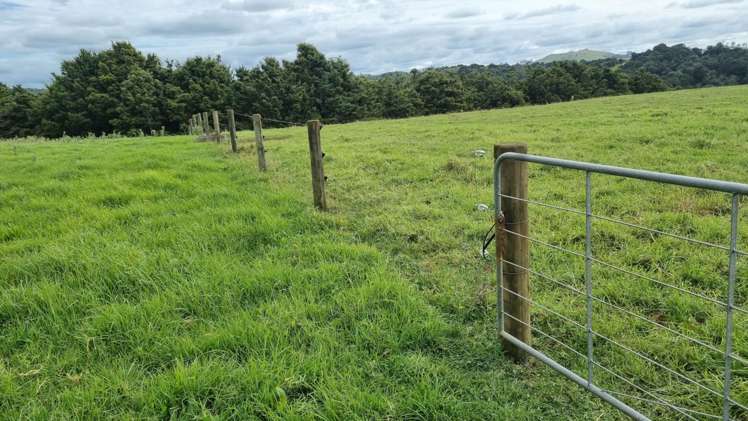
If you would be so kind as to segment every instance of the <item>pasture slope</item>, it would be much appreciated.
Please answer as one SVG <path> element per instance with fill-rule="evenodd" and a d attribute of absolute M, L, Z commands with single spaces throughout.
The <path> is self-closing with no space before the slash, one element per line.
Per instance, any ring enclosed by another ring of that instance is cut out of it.
<path fill-rule="evenodd" d="M 0 412 L 3 418 L 162 418 L 619 419 L 621 415 L 534 361 L 524 368 L 505 361 L 495 339 L 495 292 L 492 261 L 478 257 L 479 241 L 491 222 L 491 213 L 476 210 L 476 203 L 491 204 L 491 145 L 504 141 L 528 142 L 531 153 L 700 176 L 748 182 L 748 86 L 597 99 L 553 105 L 326 126 L 322 132 L 330 213 L 312 210 L 305 128 L 266 129 L 268 172 L 258 173 L 250 133 L 242 133 L 240 154 L 230 153 L 226 144 L 200 143 L 187 136 L 140 139 L 0 142 Z M 597 176 L 594 180 L 594 212 L 714 242 L 726 243 L 728 200 L 720 195 Z M 595 256 L 716 297 L 724 289 L 725 253 L 701 249 L 603 222 L 595 224 Z M 720 309 L 596 267 L 594 292 L 632 310 L 720 346 L 724 327 Z M 601 332 L 719 389 L 721 359 L 599 306 L 594 324 Z M 719 401 L 598 342 L 600 361 L 653 388 L 673 402 L 700 411 L 717 412 Z M 583 174 L 532 166 L 530 197 L 578 209 L 583 198 Z M 531 207 L 532 236 L 578 251 L 583 247 L 583 219 Z M 533 267 L 576 286 L 583 282 L 581 261 L 533 246 Z M 533 278 L 534 298 L 575 320 L 584 321 L 584 300 Z M 583 352 L 584 334 L 535 308 L 532 322 Z M 541 337 L 536 344 L 582 373 L 583 362 Z M 733 399 L 748 404 L 748 369 L 736 365 Z M 740 306 L 748 302 L 748 265 L 740 261 L 737 300 Z M 747 319 L 737 317 L 736 350 L 748 355 Z M 632 392 L 602 373 L 595 373 L 610 389 Z M 748 222 L 741 226 L 740 248 L 748 250 Z M 660 408 L 643 406 L 651 416 L 669 416 Z M 478 147 L 489 151 L 484 159 L 472 155 Z"/>

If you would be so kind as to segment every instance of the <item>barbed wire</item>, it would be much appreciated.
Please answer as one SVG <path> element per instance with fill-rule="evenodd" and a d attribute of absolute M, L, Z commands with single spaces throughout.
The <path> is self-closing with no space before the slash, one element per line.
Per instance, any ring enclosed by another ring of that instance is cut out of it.
<path fill-rule="evenodd" d="M 307 124 L 305 123 L 293 122 L 275 119 L 263 117 L 261 118 L 266 121 L 282 123 L 287 124 L 293 126 L 304 126 Z"/>
<path fill-rule="evenodd" d="M 299 122 L 279 119 L 261 116 L 261 120 L 273 123 L 278 123 L 293 127 L 302 127 L 307 125 L 307 122 Z M 254 118 L 254 115 L 234 111 L 234 115 L 251 119 Z M 228 118 L 228 114 L 220 111 L 216 111 L 219 116 L 223 117 Z M 212 111 L 208 113 L 208 120 L 209 124 L 211 123 Z M 195 115 L 201 115 L 204 113 L 197 113 Z M 321 119 L 320 122 L 324 123 Z M 200 127 L 199 125 L 196 127 Z"/>
<path fill-rule="evenodd" d="M 264 121 L 280 123 L 285 124 L 292 126 L 304 126 L 307 124 L 304 122 L 296 122 L 265 117 L 261 116 L 261 119 Z M 235 111 L 234 114 L 240 116 L 249 118 L 253 118 L 255 116 L 248 114 L 240 113 Z"/>

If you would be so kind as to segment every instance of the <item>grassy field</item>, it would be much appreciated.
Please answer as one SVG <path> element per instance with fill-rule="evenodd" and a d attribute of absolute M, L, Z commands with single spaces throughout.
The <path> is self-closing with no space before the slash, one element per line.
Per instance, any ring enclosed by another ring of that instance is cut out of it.
<path fill-rule="evenodd" d="M 327 126 L 322 130 L 330 213 L 312 210 L 306 128 L 266 129 L 268 172 L 259 174 L 250 134 L 242 132 L 240 154 L 231 154 L 225 144 L 199 143 L 188 137 L 51 142 L 0 142 L 0 412 L 6 418 L 177 418 L 618 419 L 623 416 L 535 361 L 520 367 L 504 359 L 496 339 L 494 263 L 479 254 L 480 242 L 493 216 L 476 208 L 479 203 L 491 204 L 491 145 L 508 141 L 528 142 L 531 153 L 748 183 L 748 86 L 599 99 L 534 107 Z M 593 179 L 593 212 L 724 245 L 730 228 L 728 196 L 596 175 Z M 722 300 L 726 292 L 727 253 L 595 220 L 593 246 L 597 258 Z M 594 295 L 720 348 L 724 346 L 724 311 L 708 303 L 596 265 Z M 719 391 L 723 361 L 718 355 L 598 303 L 593 324 L 597 331 Z M 715 414 L 721 409 L 720 399 L 599 339 L 594 344 L 598 361 L 679 406 Z M 583 173 L 532 166 L 530 199 L 583 209 Z M 584 248 L 584 220 L 577 216 L 531 205 L 531 236 L 578 252 Z M 576 287 L 583 285 L 583 262 L 576 257 L 533 245 L 532 268 Z M 584 323 L 584 299 L 540 278 L 532 277 L 533 299 L 573 320 Z M 533 324 L 584 353 L 585 333 L 544 309 L 533 308 Z M 554 342 L 536 335 L 536 346 L 584 374 L 584 361 Z M 748 368 L 736 362 L 732 398 L 748 406 Z M 736 351 L 748 359 L 748 317 L 736 317 Z M 614 393 L 639 394 L 599 368 L 595 377 Z M 739 261 L 738 305 L 748 307 L 748 264 Z M 677 418 L 663 407 L 622 397 L 655 418 Z M 739 249 L 748 250 L 748 224 L 742 223 Z M 472 155 L 480 147 L 489 153 L 482 159 Z M 748 416 L 735 408 L 736 420 Z"/>

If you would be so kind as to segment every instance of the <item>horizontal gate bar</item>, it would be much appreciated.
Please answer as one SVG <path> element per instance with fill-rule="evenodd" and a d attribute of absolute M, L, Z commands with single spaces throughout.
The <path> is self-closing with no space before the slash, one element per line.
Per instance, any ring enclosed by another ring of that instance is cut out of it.
<path fill-rule="evenodd" d="M 611 175 L 683 186 L 739 194 L 748 195 L 748 185 L 740 183 L 671 174 L 642 170 L 582 162 L 513 152 L 509 152 L 501 155 L 496 162 L 495 170 L 500 169 L 500 163 L 505 160 L 515 160 L 554 166 Z"/>
<path fill-rule="evenodd" d="M 635 420 L 644 421 L 649 421 L 650 419 L 613 396 L 593 384 L 588 383 L 588 381 L 544 354 L 529 346 L 506 332 L 501 331 L 501 336 L 505 339 L 524 351 L 543 362 L 579 385 L 610 404 Z"/>

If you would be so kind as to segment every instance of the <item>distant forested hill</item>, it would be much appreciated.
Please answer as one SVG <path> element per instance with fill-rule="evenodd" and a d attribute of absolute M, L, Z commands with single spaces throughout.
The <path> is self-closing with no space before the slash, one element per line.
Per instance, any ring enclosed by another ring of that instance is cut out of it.
<path fill-rule="evenodd" d="M 676 88 L 685 88 L 726 85 L 743 84 L 748 83 L 748 50 L 745 45 L 731 45 L 719 44 L 702 49 L 698 48 L 690 48 L 682 44 L 675 45 L 670 47 L 664 44 L 660 44 L 642 53 L 634 53 L 629 61 L 623 65 L 623 69 L 630 72 L 643 71 L 657 76 L 667 82 L 669 86 Z"/>
<path fill-rule="evenodd" d="M 547 103 L 595 97 L 698 87 L 748 83 L 748 50 L 746 46 L 719 44 L 702 49 L 660 44 L 648 51 L 633 54 L 629 60 L 613 57 L 590 61 L 572 60 L 516 64 L 462 65 L 377 75 L 354 75 L 344 59 L 327 57 L 310 44 L 299 44 L 294 61 L 267 58 L 256 67 L 231 69 L 217 57 L 194 57 L 180 63 L 161 59 L 154 54 L 145 55 L 127 42 L 117 42 L 109 49 L 101 51 L 81 50 L 77 56 L 62 63 L 60 71 L 43 91 L 0 85 L 0 139 L 35 135 L 51 137 L 109 133 L 135 134 L 165 127 L 170 132 L 184 131 L 189 116 L 198 112 L 231 108 L 243 113 L 259 113 L 274 119 L 296 121 L 319 118 L 327 122 L 345 122 L 363 119 L 394 118 L 449 112 Z"/>
<path fill-rule="evenodd" d="M 570 51 L 565 53 L 551 54 L 536 61 L 540 63 L 550 63 L 560 61 L 593 61 L 607 59 L 628 59 L 630 55 L 622 55 L 604 51 L 600 51 L 588 49 L 581 49 L 583 50 Z"/>

